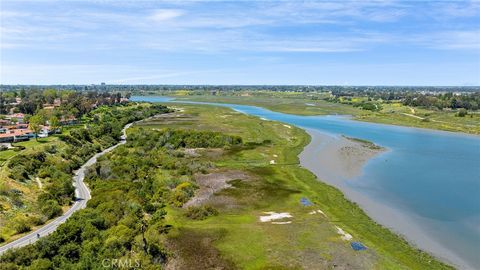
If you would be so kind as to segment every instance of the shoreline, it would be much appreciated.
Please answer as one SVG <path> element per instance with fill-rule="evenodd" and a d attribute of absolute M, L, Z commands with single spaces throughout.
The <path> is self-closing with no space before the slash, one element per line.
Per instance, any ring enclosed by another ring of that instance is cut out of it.
<path fill-rule="evenodd" d="M 371 159 L 388 150 L 382 147 L 371 147 L 374 143 L 365 142 L 352 138 L 341 136 L 330 135 L 313 129 L 306 129 L 307 133 L 312 137 L 311 142 L 305 148 L 299 156 L 302 166 L 306 167 L 317 175 L 318 179 L 327 179 L 335 185 L 341 185 L 345 181 L 361 175 L 364 165 Z M 320 151 L 323 154 L 319 155 Z"/>
<path fill-rule="evenodd" d="M 376 201 L 361 193 L 348 185 L 348 181 L 353 181 L 362 174 L 364 168 L 368 161 L 378 157 L 389 152 L 389 150 L 384 148 L 376 149 L 365 149 L 369 147 L 354 138 L 348 138 L 319 131 L 314 129 L 302 127 L 311 136 L 311 141 L 303 150 L 299 155 L 300 164 L 317 176 L 318 180 L 324 182 L 337 188 L 344 194 L 347 199 L 358 204 L 371 219 L 392 231 L 406 240 L 413 246 L 421 249 L 429 253 L 433 256 L 460 269 L 476 269 L 450 250 L 446 248 L 426 233 L 425 229 L 421 228 L 418 221 L 419 217 L 414 217 L 403 211 L 394 207 L 383 204 L 379 201 Z M 341 150 L 347 147 L 353 154 L 347 155 Z"/>
<path fill-rule="evenodd" d="M 475 269 L 467 256 L 461 252 L 449 247 L 449 243 L 433 235 L 437 229 L 427 217 L 421 216 L 400 208 L 393 204 L 388 205 L 381 201 L 368 196 L 354 187 L 361 183 L 347 177 L 340 178 L 341 169 L 331 170 L 324 170 L 316 157 L 304 158 L 308 150 L 318 154 L 322 150 L 322 144 L 334 143 L 334 139 L 342 136 L 336 132 L 330 133 L 304 126 L 302 122 L 294 121 L 289 121 L 279 117 L 270 118 L 265 112 L 255 112 L 244 111 L 240 108 L 234 107 L 238 104 L 229 104 L 173 100 L 175 98 L 163 96 L 154 96 L 159 99 L 155 102 L 197 104 L 229 107 L 242 113 L 270 119 L 274 121 L 286 122 L 304 129 L 311 136 L 311 141 L 298 156 L 300 160 L 300 165 L 314 174 L 322 182 L 334 187 L 343 193 L 346 199 L 357 204 L 373 222 L 377 223 L 408 242 L 410 246 L 423 250 L 439 260 L 447 263 L 459 269 Z M 434 133 L 443 136 L 459 136 L 467 138 L 476 138 L 476 135 L 464 133 L 398 125 L 387 124 L 354 120 L 346 115 L 332 115 L 332 117 L 341 117 L 348 121 L 363 125 L 372 125 L 380 127 L 387 127 L 402 131 L 417 131 L 423 133 Z M 384 160 L 393 152 L 387 151 L 376 157 L 372 156 L 363 162 L 358 162 L 360 166 L 356 173 L 361 176 L 365 165 L 374 164 Z M 261 107 L 246 105 L 250 107 L 270 111 Z M 310 116 L 313 118 L 330 116 Z M 143 101 L 142 96 L 135 96 Z M 309 160 L 314 163 L 304 164 Z M 327 138 L 327 140 L 321 140 L 320 137 Z M 331 175 L 323 175 L 328 172 Z"/>
<path fill-rule="evenodd" d="M 247 103 L 235 103 L 216 101 L 197 101 L 193 99 L 186 98 L 183 96 L 180 97 L 178 96 L 154 95 L 146 95 L 142 95 L 132 96 L 132 98 L 140 98 L 144 97 L 149 98 L 156 98 L 156 97 L 169 99 L 165 100 L 152 101 L 159 103 L 195 103 L 216 106 L 221 105 L 219 106 L 237 105 L 248 106 L 260 108 L 270 110 L 270 111 L 290 115 L 310 117 L 316 117 L 339 116 L 344 117 L 349 120 L 361 123 L 375 124 L 378 125 L 391 126 L 401 128 L 409 128 L 417 130 L 423 132 L 437 132 L 440 134 L 444 134 L 459 135 L 469 137 L 480 137 L 480 133 L 470 133 L 462 131 L 457 131 L 445 129 L 432 128 L 420 126 L 397 124 L 399 123 L 387 123 L 375 121 L 371 121 L 363 119 L 360 119 L 350 114 L 314 114 L 310 115 L 298 114 L 287 112 L 280 110 L 275 110 L 271 108 L 254 105 Z"/>
<path fill-rule="evenodd" d="M 346 116 L 350 118 L 350 120 L 354 121 L 374 124 L 394 126 L 412 128 L 421 130 L 432 131 L 436 131 L 469 136 L 479 137 L 480 133 L 472 133 L 463 131 L 448 129 L 430 127 L 426 127 L 421 125 L 411 125 L 399 123 L 390 123 L 379 121 L 373 121 L 370 119 L 363 119 L 351 114 L 310 114 L 294 113 L 269 107 L 259 105 L 255 105 L 251 103 L 239 103 L 223 101 L 198 101 L 194 98 L 182 96 L 150 95 L 146 95 L 139 95 L 136 97 L 163 97 L 171 99 L 171 100 L 167 102 L 191 102 L 206 103 L 229 104 L 244 105 L 268 109 L 271 111 L 285 114 L 302 116 L 311 117 L 321 116 L 338 115 Z"/>

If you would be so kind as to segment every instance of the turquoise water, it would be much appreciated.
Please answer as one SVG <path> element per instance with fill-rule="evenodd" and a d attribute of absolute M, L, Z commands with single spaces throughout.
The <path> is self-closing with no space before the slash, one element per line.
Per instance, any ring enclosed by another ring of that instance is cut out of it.
<path fill-rule="evenodd" d="M 368 140 L 392 150 L 369 161 L 365 167 L 363 174 L 353 181 L 347 181 L 350 187 L 378 203 L 383 204 L 407 213 L 437 242 L 448 249 L 471 267 L 480 269 L 480 137 L 454 133 L 353 121 L 343 116 L 299 116 L 279 113 L 256 107 L 230 104 L 215 104 L 232 108 L 238 111 L 272 120 L 280 121 L 301 127 L 310 128 L 333 134 L 340 134 Z M 165 97 L 131 97 L 135 101 L 165 102 L 171 100 Z"/>

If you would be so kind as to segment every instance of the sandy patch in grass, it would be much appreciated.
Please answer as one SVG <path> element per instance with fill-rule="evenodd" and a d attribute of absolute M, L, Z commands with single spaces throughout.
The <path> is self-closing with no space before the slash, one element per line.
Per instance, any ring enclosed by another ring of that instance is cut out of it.
<path fill-rule="evenodd" d="M 334 227 L 337 229 L 337 233 L 340 235 L 342 240 L 347 241 L 351 240 L 353 238 L 352 235 L 351 235 L 347 233 L 341 228 L 337 226 Z"/>
<path fill-rule="evenodd" d="M 202 204 L 208 200 L 212 195 L 221 190 L 232 187 L 228 182 L 234 180 L 244 180 L 248 178 L 247 174 L 241 171 L 235 171 L 231 170 L 233 171 L 217 172 L 206 174 L 199 174 L 195 175 L 195 180 L 200 188 L 195 192 L 195 196 L 186 203 L 184 204 L 184 208 L 191 206 L 198 206 Z"/>
<path fill-rule="evenodd" d="M 293 217 L 290 213 L 286 212 L 281 213 L 271 212 L 264 212 L 264 214 L 269 214 L 265 216 L 260 216 L 260 218 L 259 218 L 261 222 L 270 222 L 274 220 L 279 220 L 287 218 L 291 218 Z M 271 222 L 274 224 L 281 224 L 279 223 L 275 223 Z M 288 222 L 291 223 L 291 221 Z M 281 223 L 284 224 L 286 223 Z"/>
<path fill-rule="evenodd" d="M 183 149 L 183 152 L 187 155 L 191 157 L 198 157 L 201 155 L 198 152 L 199 149 L 197 148 L 187 148 Z"/>
<path fill-rule="evenodd" d="M 326 218 L 328 217 L 326 215 L 322 210 L 318 209 L 319 210 L 314 210 L 308 213 L 311 215 L 316 214 L 318 214 L 316 213 L 320 214 Z"/>
<path fill-rule="evenodd" d="M 202 156 L 214 159 L 218 158 L 223 155 L 224 151 L 223 149 L 219 148 L 184 148 L 185 149 L 179 151 L 182 151 L 186 155 L 190 157 L 198 157 Z"/>

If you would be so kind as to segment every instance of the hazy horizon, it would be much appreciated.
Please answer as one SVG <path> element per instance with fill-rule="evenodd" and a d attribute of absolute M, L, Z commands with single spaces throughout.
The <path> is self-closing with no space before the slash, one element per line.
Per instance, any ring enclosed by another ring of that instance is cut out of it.
<path fill-rule="evenodd" d="M 348 85 L 326 84 L 162 84 L 158 83 L 134 84 L 110 84 L 106 83 L 105 86 L 172 86 L 176 87 L 187 86 L 225 86 L 229 87 L 238 86 L 243 87 L 256 86 L 264 86 L 268 87 L 273 86 L 283 86 L 292 87 L 296 86 L 319 87 L 389 87 L 410 87 L 414 88 L 418 87 L 437 88 L 454 88 L 458 87 L 463 88 L 479 88 L 480 84 L 478 85 Z M 68 84 L 70 83 L 62 84 L 55 83 L 49 84 L 0 84 L 4 86 L 36 86 L 40 87 L 53 86 L 102 86 L 101 82 L 99 83 Z"/>

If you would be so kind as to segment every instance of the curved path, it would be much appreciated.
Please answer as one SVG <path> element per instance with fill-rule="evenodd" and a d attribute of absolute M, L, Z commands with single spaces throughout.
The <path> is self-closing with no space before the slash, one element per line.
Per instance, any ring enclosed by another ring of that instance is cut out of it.
<path fill-rule="evenodd" d="M 126 143 L 126 130 L 136 122 L 132 122 L 124 126 L 120 142 L 96 154 L 78 169 L 73 177 L 75 189 L 75 194 L 76 200 L 70 209 L 62 215 L 40 228 L 14 241 L 0 247 L 0 255 L 12 248 L 19 248 L 35 242 L 39 239 L 38 235 L 41 237 L 45 236 L 55 231 L 59 225 L 65 222 L 73 213 L 86 207 L 87 201 L 91 198 L 90 191 L 83 181 L 85 176 L 85 172 L 87 168 L 95 163 L 99 157 L 111 151 L 117 147 Z"/>

